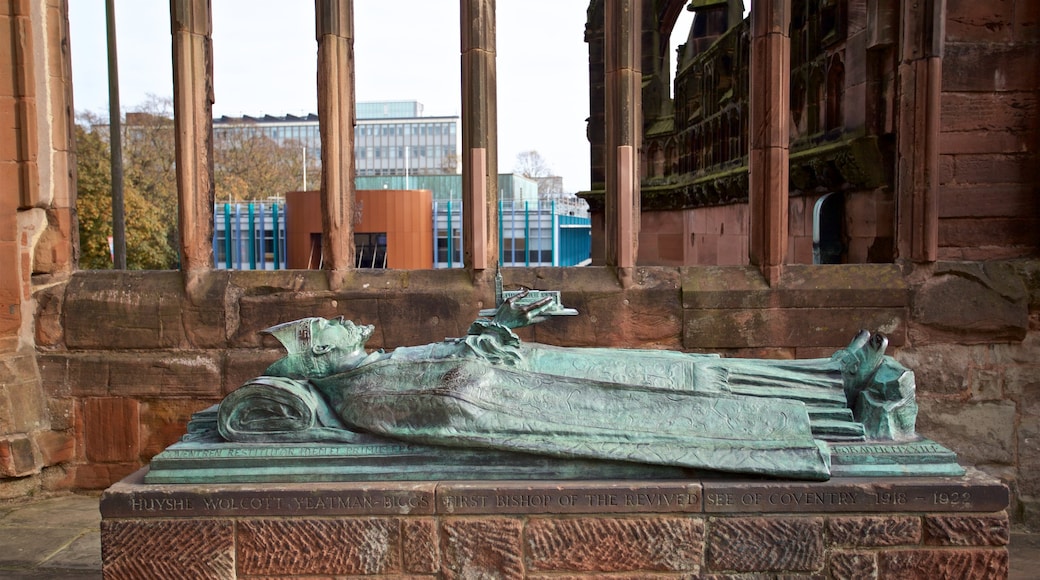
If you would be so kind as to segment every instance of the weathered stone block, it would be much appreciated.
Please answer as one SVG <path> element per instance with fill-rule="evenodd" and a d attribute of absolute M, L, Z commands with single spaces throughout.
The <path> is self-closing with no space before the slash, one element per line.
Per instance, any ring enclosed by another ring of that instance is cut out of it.
<path fill-rule="evenodd" d="M 909 516 L 860 516 L 858 517 L 836 517 L 828 519 L 827 528 L 830 543 L 844 547 L 866 547 L 911 545 L 920 543 L 922 536 L 921 518 Z"/>
<path fill-rule="evenodd" d="M 0 381 L 0 424 L 5 433 L 23 433 L 35 430 L 46 428 L 46 403 L 38 379 L 33 377 L 26 380 L 15 381 L 5 384 Z"/>
<path fill-rule="evenodd" d="M 956 182 L 967 184 L 987 184 L 1028 183 L 1032 181 L 1035 173 L 1034 159 L 1029 155 L 1014 153 L 1010 154 L 1001 152 L 991 153 L 981 154 L 962 154 L 956 156 L 954 178 Z"/>
<path fill-rule="evenodd" d="M 226 307 L 228 303 L 225 300 L 232 271 L 226 270 L 212 270 L 204 273 L 183 274 L 188 281 L 185 285 L 183 309 L 183 321 L 187 340 L 196 348 L 225 348 L 227 344 Z"/>
<path fill-rule="evenodd" d="M 121 463 L 91 463 L 79 465 L 74 465 L 70 468 L 67 487 L 86 490 L 103 489 L 128 476 L 140 468 L 140 464 L 136 461 Z"/>
<path fill-rule="evenodd" d="M 478 520 L 462 519 L 447 519 L 442 522 L 440 534 L 443 569 L 441 573 L 450 580 L 482 577 L 507 579 L 520 579 L 524 577 L 523 548 L 521 539 L 522 525 L 520 519 L 506 518 L 483 518 Z"/>
<path fill-rule="evenodd" d="M 931 580 L 935 578 L 956 578 L 964 580 L 975 579 L 1007 578 L 1008 573 L 1008 554 L 1006 549 L 973 549 L 969 550 L 895 550 L 882 552 L 878 555 L 880 578 L 897 578 L 905 580 Z"/>
<path fill-rule="evenodd" d="M 0 475 L 7 477 L 21 477 L 29 475 L 38 470 L 38 457 L 33 447 L 32 442 L 28 435 L 14 435 L 0 438 Z"/>
<path fill-rule="evenodd" d="M 75 439 L 70 433 L 55 431 L 44 431 L 35 436 L 36 444 L 40 452 L 43 465 L 50 466 L 69 461 L 75 458 Z"/>
<path fill-rule="evenodd" d="M 63 354 L 41 354 L 36 357 L 42 386 L 45 394 L 48 398 L 61 397 L 67 397 L 72 394 L 67 380 L 68 370 L 67 356 Z"/>
<path fill-rule="evenodd" d="M 404 570 L 410 573 L 436 574 L 440 569 L 440 551 L 436 520 L 432 518 L 416 518 L 402 521 L 402 547 Z"/>
<path fill-rule="evenodd" d="M 966 463 L 997 463 L 1010 464 L 1014 462 L 1014 449 L 1015 405 L 1011 401 L 968 403 L 921 399 L 917 425 L 919 433 L 944 444 L 957 453 L 959 461 Z"/>
<path fill-rule="evenodd" d="M 187 424 L 192 414 L 220 402 L 219 396 L 208 399 L 179 398 L 144 400 L 140 406 L 140 435 L 141 447 L 140 452 L 142 459 L 148 460 L 181 438 L 187 432 Z"/>
<path fill-rule="evenodd" d="M 865 307 L 906 307 L 909 298 L 908 287 L 897 267 L 886 264 L 861 264 L 835 265 L 824 268 L 801 264 L 788 264 L 784 269 L 780 286 L 770 289 L 755 267 L 707 267 L 683 268 L 683 308 L 729 309 L 826 307 L 841 307 L 855 304 Z"/>
<path fill-rule="evenodd" d="M 1010 41 L 1012 37 L 1012 21 L 1014 2 L 992 2 L 982 3 L 969 0 L 949 0 L 947 5 L 946 38 L 947 42 L 974 42 L 997 43 Z"/>
<path fill-rule="evenodd" d="M 561 290 L 564 305 L 579 311 L 579 317 L 559 317 L 520 331 L 521 339 L 563 346 L 666 346 L 677 347 L 680 330 L 679 309 L 679 283 L 677 270 L 670 268 L 639 268 L 635 270 L 630 287 L 622 289 L 615 274 L 606 268 L 593 267 L 589 268 L 535 268 L 523 270 L 506 278 L 506 289 L 527 288 Z"/>
<path fill-rule="evenodd" d="M 993 263 L 1000 261 L 1031 257 L 1035 246 L 1035 236 L 1038 226 L 1037 219 L 1026 214 L 1020 217 L 970 218 L 940 219 L 938 236 L 939 240 L 939 260 L 969 261 Z"/>
<path fill-rule="evenodd" d="M 969 376 L 969 387 L 972 399 L 976 401 L 991 401 L 1003 399 L 1003 388 L 1004 380 L 1003 375 L 999 370 L 991 368 L 973 368 Z"/>
<path fill-rule="evenodd" d="M 1024 338 L 1028 327 L 1027 291 L 1022 279 L 1010 266 L 997 263 L 977 264 L 942 263 L 936 267 L 935 276 L 925 282 L 914 295 L 912 310 L 915 327 L 911 333 L 916 344 L 954 339 L 959 343 L 987 342 L 1012 340 L 1019 341 Z"/>
<path fill-rule="evenodd" d="M 829 577 L 846 580 L 875 580 L 879 579 L 878 572 L 877 554 L 873 552 L 834 551 L 830 553 L 828 558 L 829 566 Z"/>
<path fill-rule="evenodd" d="M 1031 215 L 1037 209 L 1037 201 L 1034 196 L 1031 184 L 1023 183 L 1000 183 L 992 184 L 950 185 L 941 188 L 942 207 L 939 212 L 941 221 L 950 218 L 1014 218 Z"/>
<path fill-rule="evenodd" d="M 139 349 L 184 347 L 186 343 L 181 314 L 183 295 L 180 272 L 136 272 L 82 271 L 74 274 L 68 284 L 64 302 L 66 346 L 71 349 Z"/>
<path fill-rule="evenodd" d="M 45 285 L 33 294 L 36 301 L 35 328 L 35 339 L 37 347 L 52 347 L 60 345 L 64 339 L 64 327 L 61 319 L 66 283 L 50 285 Z"/>
<path fill-rule="evenodd" d="M 969 391 L 969 377 L 972 369 L 986 365 L 988 361 L 988 350 L 986 346 L 967 346 L 944 344 L 932 344 L 916 345 L 910 348 L 902 348 L 893 353 L 894 358 L 908 368 L 914 370 L 919 396 L 924 394 L 968 396 Z"/>
<path fill-rule="evenodd" d="M 225 395 L 244 384 L 245 382 L 262 374 L 266 368 L 286 354 L 284 349 L 280 346 L 276 349 L 233 349 L 228 351 L 224 361 L 222 393 Z"/>
<path fill-rule="evenodd" d="M 962 190 L 966 193 L 977 189 L 998 191 L 1002 188 L 1009 189 L 1028 189 L 1029 184 L 1006 183 L 994 184 L 973 184 L 951 183 L 953 175 L 953 161 L 958 154 L 1011 153 L 1021 153 L 1029 150 L 1028 138 L 1032 135 L 1024 130 L 1018 132 L 994 130 L 980 130 L 941 133 L 940 141 L 941 164 L 948 159 L 952 167 L 941 167 L 942 174 L 940 194 L 943 198 L 942 205 L 939 209 L 940 217 L 972 215 L 970 211 L 976 209 L 983 211 L 982 215 L 993 215 L 980 200 L 968 200 L 966 195 L 961 196 L 967 207 L 949 207 L 945 200 L 951 191 Z"/>
<path fill-rule="evenodd" d="M 49 367 L 64 363 L 67 368 L 67 388 L 75 396 L 99 396 L 116 395 L 132 397 L 151 396 L 192 396 L 196 397 L 219 396 L 221 392 L 223 365 L 222 354 L 212 351 L 158 351 L 141 353 L 111 352 L 94 352 L 55 355 L 42 359 Z M 48 373 L 58 380 L 59 369 L 48 369 Z"/>
<path fill-rule="evenodd" d="M 273 347 L 277 342 L 273 339 L 265 339 L 260 331 L 280 323 L 312 316 L 333 317 L 340 315 L 330 293 L 287 293 L 282 293 L 254 296 L 250 295 L 241 297 L 238 302 L 238 323 L 231 335 L 231 345 L 235 347 L 257 347 L 266 343 Z M 366 305 L 373 308 L 376 302 L 372 301 Z M 371 322 L 352 318 L 356 322 Z"/>
<path fill-rule="evenodd" d="M 171 578 L 192 578 L 222 580 L 235 577 L 234 524 L 228 521 L 198 519 L 186 521 L 143 521 L 127 520 L 102 522 L 103 573 L 106 579 Z"/>
<path fill-rule="evenodd" d="M 891 345 L 901 345 L 905 340 L 905 310 L 892 308 L 821 308 L 810 309 L 684 310 L 683 344 L 686 348 L 713 351 L 726 348 L 765 347 L 827 347 L 833 350 L 844 347 L 862 328 L 877 330 L 888 336 Z"/>
<path fill-rule="evenodd" d="M 734 518 L 709 518 L 707 536 L 707 566 L 710 571 L 759 572 L 809 572 L 818 570 L 824 565 L 824 521 L 820 518 L 734 517 Z"/>
<path fill-rule="evenodd" d="M 89 398 L 83 403 L 85 432 L 85 450 L 88 460 L 98 462 L 131 462 L 137 460 L 140 448 L 140 405 L 136 400 L 111 397 Z"/>
<path fill-rule="evenodd" d="M 246 575 L 291 576 L 314 575 L 385 574 L 401 571 L 400 536 L 399 520 L 387 518 L 345 519 L 247 520 L 239 522 L 237 533 L 237 570 Z"/>
<path fill-rule="evenodd" d="M 1024 495 L 1040 499 L 1040 480 L 1034 475 L 1040 473 L 1040 416 L 1030 415 L 1022 418 L 1017 434 L 1018 452 L 1018 464 L 1019 472 L 1024 476 L 1019 480 L 1020 492 Z"/>
<path fill-rule="evenodd" d="M 115 353 L 102 355 L 109 368 L 109 394 L 132 397 L 159 396 L 196 397 L 219 397 L 221 393 L 223 358 L 221 353 L 213 351 L 190 351 L 186 352 Z"/>
<path fill-rule="evenodd" d="M 110 394 L 109 386 L 112 372 L 111 363 L 118 358 L 118 353 L 106 353 L 90 352 L 85 354 L 75 353 L 68 353 L 54 356 L 61 356 L 65 359 L 67 388 L 73 397 L 100 396 L 106 396 Z"/>
<path fill-rule="evenodd" d="M 1006 514 L 980 515 L 955 515 L 926 515 L 924 519 L 925 543 L 929 545 L 958 546 L 1004 546 L 1008 544 L 1010 537 L 1010 525 Z"/>
<path fill-rule="evenodd" d="M 612 572 L 639 571 L 676 571 L 697 572 L 700 567 L 703 550 L 704 522 L 698 518 L 657 517 L 653 518 L 590 518 L 566 519 L 534 519 L 528 523 L 525 535 L 530 564 L 533 569 Z"/>
<path fill-rule="evenodd" d="M 62 431 L 71 430 L 75 423 L 75 414 L 76 402 L 70 398 L 48 398 L 48 415 L 50 419 L 51 429 L 58 431 Z"/>
<path fill-rule="evenodd" d="M 375 304 L 377 318 L 374 322 L 380 345 L 390 347 L 423 344 L 440 341 L 447 337 L 465 336 L 470 322 L 477 317 L 478 307 L 466 312 L 462 311 L 462 306 L 473 303 L 468 297 L 473 291 L 459 288 L 461 294 L 443 293 L 413 293 L 382 298 Z M 365 301 L 347 298 L 339 298 L 343 304 L 358 304 Z M 370 319 L 372 313 L 356 312 L 353 316 Z M 488 297 L 489 307 L 493 307 L 493 297 Z"/>
<path fill-rule="evenodd" d="M 1036 41 L 1040 40 L 1040 4 L 1026 0 L 1018 0 L 1016 4 L 1014 22 L 1014 38 L 1016 42 L 1023 42 Z"/>
<path fill-rule="evenodd" d="M 1030 43 L 1006 45 L 983 43 L 948 43 L 945 47 L 942 70 L 942 86 L 944 91 L 1010 91 L 1014 90 L 1031 91 L 1036 86 L 1039 73 L 1036 66 L 1035 49 Z"/>

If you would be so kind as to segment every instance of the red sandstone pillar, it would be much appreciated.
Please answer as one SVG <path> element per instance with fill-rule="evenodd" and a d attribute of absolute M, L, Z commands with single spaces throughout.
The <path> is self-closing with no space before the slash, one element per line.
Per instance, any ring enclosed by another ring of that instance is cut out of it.
<path fill-rule="evenodd" d="M 897 192 L 898 257 L 919 262 L 935 261 L 938 256 L 938 195 L 942 57 L 944 38 L 945 0 L 931 0 L 920 3 L 902 2 L 898 69 Z"/>
<path fill-rule="evenodd" d="M 353 233 L 355 200 L 354 130 L 355 120 L 352 0 L 316 0 L 315 8 L 318 51 L 317 84 L 322 163 L 321 198 L 323 233 L 323 263 L 325 269 L 335 273 L 353 269 L 355 256 Z"/>
<path fill-rule="evenodd" d="M 604 203 L 606 264 L 620 268 L 630 268 L 636 265 L 640 218 L 640 189 L 639 160 L 642 138 L 642 111 L 641 32 L 642 0 L 606 0 L 605 5 L 605 131 L 605 196 Z"/>
<path fill-rule="evenodd" d="M 460 0 L 460 19 L 462 102 L 463 242 L 465 266 L 474 270 L 482 270 L 494 267 L 498 263 L 497 214 L 497 108 L 495 0 Z"/>
<path fill-rule="evenodd" d="M 759 267 L 771 287 L 778 282 L 786 255 L 788 216 L 790 40 L 788 35 L 792 0 L 756 0 L 751 12 L 750 120 L 749 124 L 750 152 L 749 165 L 750 261 Z"/>
<path fill-rule="evenodd" d="M 173 42 L 174 119 L 176 151 L 175 155 L 179 202 L 179 227 L 182 270 L 189 273 L 211 269 L 213 265 L 212 246 L 214 198 L 212 144 L 212 111 L 213 97 L 211 5 L 209 0 L 171 0 L 171 19 Z"/>

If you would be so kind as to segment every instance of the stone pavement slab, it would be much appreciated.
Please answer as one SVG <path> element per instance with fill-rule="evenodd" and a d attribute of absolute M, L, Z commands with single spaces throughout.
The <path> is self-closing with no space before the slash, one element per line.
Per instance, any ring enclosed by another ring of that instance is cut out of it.
<path fill-rule="evenodd" d="M 76 579 L 101 579 L 100 517 L 97 495 L 64 495 L 10 503 L 0 507 L 0 578 L 9 579 L 65 578 Z"/>

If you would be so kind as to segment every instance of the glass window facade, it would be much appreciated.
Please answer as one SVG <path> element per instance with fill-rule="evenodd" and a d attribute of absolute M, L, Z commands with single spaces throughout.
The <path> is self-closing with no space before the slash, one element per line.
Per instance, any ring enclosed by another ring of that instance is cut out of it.
<path fill-rule="evenodd" d="M 357 124 L 355 128 L 355 163 L 357 176 L 394 176 L 436 174 L 454 174 L 458 169 L 457 151 L 458 117 L 422 117 L 423 106 L 416 101 L 357 102 Z M 320 160 L 321 146 L 317 115 L 299 117 L 290 115 L 285 117 L 268 116 L 231 118 L 223 117 L 214 120 L 214 139 L 230 139 L 236 132 L 245 135 L 263 135 L 282 145 L 295 145 L 306 148 L 308 159 Z"/>

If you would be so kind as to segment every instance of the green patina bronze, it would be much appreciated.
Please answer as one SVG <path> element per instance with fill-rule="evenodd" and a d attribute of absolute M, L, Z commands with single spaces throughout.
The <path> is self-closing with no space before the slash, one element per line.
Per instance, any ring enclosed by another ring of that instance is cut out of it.
<path fill-rule="evenodd" d="M 885 354 L 886 339 L 864 332 L 830 358 L 786 361 L 724 358 L 671 351 L 556 347 L 521 342 L 513 329 L 574 312 L 561 306 L 557 295 L 518 293 L 500 300 L 500 306 L 473 323 L 466 337 L 386 352 L 367 352 L 364 347 L 374 328 L 341 319 L 307 318 L 267 329 L 287 348 L 287 355 L 227 397 L 218 408 L 194 417 L 187 438 L 153 460 L 153 481 L 236 480 L 362 479 L 580 477 L 680 477 L 710 471 L 820 480 L 830 478 L 833 464 L 841 475 L 958 475 L 961 471 L 948 451 L 931 442 L 917 445 L 913 373 Z M 179 476 L 186 465 L 203 468 Z"/>

